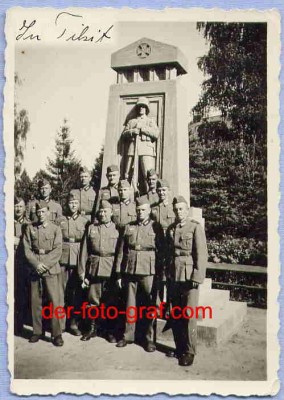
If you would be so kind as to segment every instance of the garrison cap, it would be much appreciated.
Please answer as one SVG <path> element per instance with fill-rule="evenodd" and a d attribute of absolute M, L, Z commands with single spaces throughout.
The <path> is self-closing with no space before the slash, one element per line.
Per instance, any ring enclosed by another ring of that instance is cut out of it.
<path fill-rule="evenodd" d="M 38 200 L 36 203 L 36 211 L 40 210 L 41 209 L 45 208 L 49 209 L 49 207 L 48 203 L 44 200 Z"/>
<path fill-rule="evenodd" d="M 159 179 L 157 183 L 157 188 L 167 187 L 168 188 L 170 187 L 168 181 L 164 179 Z"/>
<path fill-rule="evenodd" d="M 158 172 L 157 174 L 156 170 L 152 169 L 149 169 L 147 172 L 147 178 L 151 177 L 149 176 L 154 176 L 154 175 L 158 176 Z"/>
<path fill-rule="evenodd" d="M 82 173 L 86 173 L 90 174 L 90 172 L 87 167 L 82 167 L 84 166 L 80 167 L 79 171 L 80 175 Z"/>
<path fill-rule="evenodd" d="M 38 181 L 38 187 L 40 188 L 46 185 L 50 185 L 50 182 L 45 178 L 41 179 Z"/>
<path fill-rule="evenodd" d="M 178 196 L 174 197 L 173 201 L 173 205 L 177 204 L 178 203 L 184 203 L 188 205 L 188 203 L 183 196 Z"/>
<path fill-rule="evenodd" d="M 111 165 L 107 167 L 107 173 L 117 171 L 119 171 L 119 169 L 117 165 Z"/>
<path fill-rule="evenodd" d="M 118 188 L 130 188 L 130 182 L 129 184 L 128 180 L 124 179 L 126 180 L 120 180 L 118 184 Z"/>
<path fill-rule="evenodd" d="M 18 196 L 14 196 L 14 205 L 18 204 L 23 201 L 25 203 L 24 199 L 22 197 Z"/>
<path fill-rule="evenodd" d="M 112 206 L 109 201 L 105 200 L 101 200 L 100 202 L 99 209 L 104 209 L 108 208 L 112 209 Z"/>
<path fill-rule="evenodd" d="M 150 203 L 147 197 L 148 196 L 141 196 L 143 197 L 138 197 L 136 200 L 136 205 L 137 207 L 147 204 L 150 206 Z"/>
<path fill-rule="evenodd" d="M 79 191 L 74 191 L 70 192 L 67 198 L 68 203 L 69 202 L 75 200 L 81 201 L 80 200 L 80 198 Z"/>

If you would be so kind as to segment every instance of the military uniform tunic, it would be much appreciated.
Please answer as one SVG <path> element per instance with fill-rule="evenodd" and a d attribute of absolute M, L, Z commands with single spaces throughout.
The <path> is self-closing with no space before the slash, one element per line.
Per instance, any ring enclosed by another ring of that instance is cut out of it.
<path fill-rule="evenodd" d="M 102 200 L 106 200 L 110 202 L 112 204 L 119 203 L 118 184 L 112 186 L 110 185 L 108 185 L 101 188 L 98 193 L 96 201 L 96 209 L 95 207 L 96 213 L 98 211 L 101 199 Z"/>
<path fill-rule="evenodd" d="M 107 224 L 92 224 L 88 227 L 83 239 L 80 255 L 79 267 L 78 270 L 79 276 L 82 282 L 86 277 L 90 282 L 89 295 L 89 302 L 95 305 L 99 305 L 102 297 L 106 281 L 109 281 L 115 271 L 115 261 L 116 251 L 119 233 L 112 221 Z"/>
<path fill-rule="evenodd" d="M 60 261 L 61 268 L 62 288 L 63 299 L 60 302 L 69 306 L 73 306 L 75 311 L 78 310 L 81 304 L 81 287 L 78 275 L 78 269 L 80 245 L 88 220 L 85 216 L 81 216 L 78 212 L 73 215 L 61 217 L 57 222 L 61 229 L 63 238 L 62 255 Z M 76 314 L 72 314 L 71 327 L 75 327 L 74 319 Z"/>
<path fill-rule="evenodd" d="M 184 223 L 175 223 L 169 227 L 167 232 L 168 252 L 167 275 L 170 281 L 169 290 L 169 294 L 173 307 L 177 306 L 183 308 L 188 306 L 193 308 L 198 306 L 199 288 L 193 288 L 192 281 L 200 284 L 204 281 L 205 277 L 208 258 L 206 240 L 204 231 L 199 222 L 192 220 L 188 218 Z M 173 331 L 178 358 L 187 353 L 196 354 L 197 329 L 197 318 L 185 319 L 173 320 Z"/>
<path fill-rule="evenodd" d="M 154 304 L 155 294 L 154 276 L 158 271 L 160 267 L 160 258 L 163 234 L 160 225 L 149 219 L 142 223 L 135 221 L 126 225 L 124 234 L 120 244 L 117 266 L 117 272 L 121 272 L 124 276 L 126 286 L 127 296 L 126 307 L 135 307 L 138 302 L 138 294 L 139 290 L 143 305 L 147 307 Z M 126 340 L 134 341 L 135 335 L 135 323 L 126 322 L 125 332 L 124 336 Z M 145 331 L 142 337 L 142 341 L 150 341 L 152 337 L 152 331 L 153 321 L 149 319 L 145 319 Z"/>
<path fill-rule="evenodd" d="M 62 253 L 62 236 L 60 228 L 56 225 L 49 221 L 44 222 L 46 223 L 40 224 L 34 223 L 27 226 L 23 239 L 24 250 L 31 272 L 31 285 L 32 307 L 32 314 L 34 334 L 38 335 L 42 334 L 42 305 L 43 289 L 46 289 L 48 301 L 53 304 L 53 308 L 61 306 L 60 301 L 62 288 L 60 285 L 60 273 L 61 273 L 59 261 Z M 52 318 L 51 322 L 52 326 L 52 335 L 55 337 L 61 334 L 60 320 L 56 318 Z M 46 266 L 47 270 L 44 274 L 40 275 L 36 272 L 36 268 L 41 262 Z"/>
<path fill-rule="evenodd" d="M 165 233 L 170 224 L 171 225 L 175 220 L 175 215 L 174 213 L 172 204 L 170 203 L 159 202 L 159 203 L 152 206 L 151 211 L 151 217 L 161 225 Z"/>
<path fill-rule="evenodd" d="M 50 214 L 49 219 L 52 222 L 56 222 L 56 220 L 62 216 L 62 208 L 60 204 L 51 199 L 50 201 L 44 200 L 47 202 L 49 209 Z M 38 220 L 36 213 L 36 205 L 38 201 L 39 200 L 32 200 L 28 203 L 27 208 L 27 215 L 31 222 L 37 222 Z"/>
<path fill-rule="evenodd" d="M 131 222 L 136 220 L 136 206 L 134 202 L 133 201 L 132 203 L 130 199 L 128 200 L 123 202 L 123 201 L 113 204 L 113 214 L 112 219 L 116 226 L 120 229 L 124 228 L 127 224 Z"/>
<path fill-rule="evenodd" d="M 81 215 L 86 217 L 89 221 L 91 221 L 94 214 L 94 210 L 96 197 L 96 193 L 94 189 L 89 184 L 87 187 L 76 189 L 71 190 L 70 194 L 78 194 L 79 200 L 79 210 Z"/>

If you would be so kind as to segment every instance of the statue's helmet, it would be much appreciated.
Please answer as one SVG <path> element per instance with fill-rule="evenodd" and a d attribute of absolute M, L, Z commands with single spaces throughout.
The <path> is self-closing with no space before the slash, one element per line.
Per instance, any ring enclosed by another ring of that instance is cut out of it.
<path fill-rule="evenodd" d="M 136 104 L 136 107 L 143 106 L 146 108 L 147 112 L 147 114 L 148 114 L 150 110 L 149 109 L 149 102 L 147 98 L 145 97 L 141 97 L 139 98 L 138 99 L 138 100 Z"/>

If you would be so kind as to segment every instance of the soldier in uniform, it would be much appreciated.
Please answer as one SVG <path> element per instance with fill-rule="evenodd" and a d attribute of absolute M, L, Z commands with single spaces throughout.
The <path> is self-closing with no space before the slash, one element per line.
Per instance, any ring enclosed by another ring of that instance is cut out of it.
<path fill-rule="evenodd" d="M 113 214 L 112 219 L 119 231 L 123 233 L 123 228 L 130 222 L 136 220 L 136 207 L 135 203 L 131 199 L 131 188 L 129 182 L 126 180 L 122 180 L 118 183 L 119 203 L 113 203 Z"/>
<path fill-rule="evenodd" d="M 149 100 L 145 97 L 140 97 L 136 104 L 136 118 L 130 119 L 123 130 L 122 135 L 128 144 L 125 174 L 125 179 L 129 179 L 130 171 L 133 165 L 135 152 L 135 140 L 138 140 L 137 147 L 138 156 L 143 179 L 146 185 L 147 171 L 154 168 L 155 168 L 156 148 L 156 142 L 159 136 L 159 129 L 154 119 L 149 117 Z"/>
<path fill-rule="evenodd" d="M 117 267 L 121 269 L 126 287 L 127 295 L 127 308 L 132 307 L 132 311 L 138 304 L 148 307 L 154 305 L 155 293 L 155 287 L 154 280 L 159 268 L 159 259 L 161 251 L 163 233 L 161 227 L 155 222 L 150 219 L 150 202 L 144 197 L 136 199 L 136 204 L 137 220 L 126 225 L 124 234 L 120 244 Z M 144 321 L 145 331 L 141 339 L 145 351 L 152 352 L 157 350 L 152 340 L 153 326 L 153 320 L 147 319 Z M 124 347 L 129 343 L 133 343 L 135 339 L 135 323 L 126 322 L 124 337 L 117 343 L 117 347 Z"/>
<path fill-rule="evenodd" d="M 78 274 L 78 268 L 80 244 L 85 231 L 86 224 L 88 223 L 88 219 L 84 216 L 80 215 L 79 211 L 80 199 L 80 195 L 78 191 L 74 191 L 69 194 L 68 199 L 68 214 L 60 218 L 58 222 L 62 232 L 63 240 L 62 255 L 60 260 L 62 279 L 62 294 L 64 295 L 60 302 L 62 304 L 75 307 L 69 321 L 67 321 L 69 333 L 80 337 L 81 333 L 78 327 L 78 317 L 75 312 L 81 307 L 81 286 Z"/>
<path fill-rule="evenodd" d="M 152 206 L 157 203 L 158 203 L 159 199 L 158 192 L 157 194 L 157 189 L 158 173 L 153 169 L 151 169 L 147 171 L 147 177 L 148 191 L 146 195 L 149 201 L 151 206 Z"/>
<path fill-rule="evenodd" d="M 157 193 L 159 199 L 157 203 L 152 206 L 151 211 L 151 216 L 155 221 L 159 222 L 163 229 L 165 233 L 169 225 L 171 225 L 175 220 L 175 212 L 174 214 L 170 196 L 170 189 L 168 181 L 164 179 L 160 179 L 157 183 Z"/>
<path fill-rule="evenodd" d="M 61 205 L 50 198 L 50 197 L 52 190 L 51 186 L 48 180 L 47 179 L 43 179 L 38 181 L 39 200 L 44 200 L 47 204 L 48 202 L 49 211 L 49 215 L 50 221 L 55 222 L 58 218 L 62 216 L 62 210 Z M 34 199 L 35 200 L 31 200 L 28 204 L 27 211 L 27 215 L 29 219 L 33 222 L 37 222 L 36 203 L 37 205 L 38 200 Z"/>
<path fill-rule="evenodd" d="M 96 193 L 91 184 L 91 174 L 87 168 L 82 167 L 80 170 L 80 189 L 72 189 L 70 193 L 76 193 L 79 199 L 79 211 L 81 215 L 86 217 L 90 221 L 92 221 L 94 214 L 95 201 L 96 197 Z"/>
<path fill-rule="evenodd" d="M 33 327 L 33 334 L 29 341 L 32 343 L 37 343 L 42 334 L 42 303 L 44 292 L 46 292 L 47 299 L 52 305 L 54 309 L 62 305 L 60 302 L 62 286 L 60 284 L 60 275 L 61 273 L 59 261 L 62 253 L 62 236 L 60 228 L 51 222 L 49 216 L 49 204 L 43 200 L 39 200 L 36 205 L 36 211 L 39 222 L 27 225 L 23 239 L 24 252 L 30 268 L 32 313 Z M 60 322 L 61 321 L 53 315 L 51 323 L 53 343 L 56 346 L 63 346 L 62 332 Z"/>
<path fill-rule="evenodd" d="M 106 200 L 101 200 L 98 213 L 98 223 L 89 225 L 83 239 L 80 255 L 79 266 L 78 270 L 80 279 L 82 283 L 82 287 L 88 287 L 88 299 L 90 306 L 100 306 L 103 302 L 107 307 L 113 301 L 112 296 L 115 291 L 116 276 L 115 275 L 115 259 L 117 244 L 119 233 L 111 219 L 112 215 L 112 205 Z M 81 340 L 87 341 L 96 336 L 97 332 L 97 324 L 95 319 L 90 319 L 89 330 L 82 336 Z M 111 329 L 107 333 L 112 342 L 113 333 Z"/>
<path fill-rule="evenodd" d="M 14 312 L 15 324 L 14 326 L 15 334 L 21 334 L 23 328 L 25 311 L 27 311 L 27 297 L 26 278 L 25 261 L 23 245 L 22 241 L 23 233 L 26 227 L 30 222 L 26 217 L 25 213 L 25 209 L 26 209 L 24 200 L 20 197 L 15 197 L 14 200 L 14 263 L 15 267 L 14 272 L 14 294 L 15 302 L 14 304 L 15 308 Z"/>
<path fill-rule="evenodd" d="M 114 165 L 111 165 L 107 167 L 107 171 L 106 176 L 108 181 L 108 185 L 103 187 L 99 190 L 98 195 L 96 201 L 96 212 L 98 211 L 101 200 L 108 200 L 111 204 L 118 203 L 119 201 L 118 186 L 120 175 L 118 166 Z"/>
<path fill-rule="evenodd" d="M 173 201 L 173 206 L 176 217 L 176 222 L 169 227 L 167 233 L 168 251 L 167 276 L 169 280 L 169 296 L 173 307 L 179 307 L 183 309 L 188 306 L 194 308 L 198 306 L 199 289 L 199 285 L 204 281 L 205 277 L 208 257 L 205 233 L 200 223 L 188 217 L 189 211 L 188 205 L 185 199 L 181 196 L 176 196 Z M 190 319 L 182 318 L 172 320 L 172 326 L 176 348 L 176 353 L 180 366 L 188 366 L 192 364 L 196 353 L 197 329 L 197 319 L 194 317 Z"/>

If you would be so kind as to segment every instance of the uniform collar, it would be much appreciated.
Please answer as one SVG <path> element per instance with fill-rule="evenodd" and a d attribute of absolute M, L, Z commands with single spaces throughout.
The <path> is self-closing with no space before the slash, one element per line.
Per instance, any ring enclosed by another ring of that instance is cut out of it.
<path fill-rule="evenodd" d="M 76 220 L 78 218 L 79 214 L 77 211 L 76 213 L 75 213 L 72 215 L 68 215 L 67 218 L 69 221 L 71 219 Z"/>
<path fill-rule="evenodd" d="M 112 221 L 111 221 L 106 224 L 103 223 L 103 224 L 100 225 L 107 227 L 105 228 L 109 228 L 112 224 Z"/>
<path fill-rule="evenodd" d="M 118 187 L 118 183 L 117 183 L 113 185 L 108 184 L 108 186 L 110 189 L 113 188 L 117 189 Z"/>
<path fill-rule="evenodd" d="M 130 203 L 130 199 L 126 199 L 128 200 L 120 201 L 121 204 L 129 205 Z"/>
<path fill-rule="evenodd" d="M 86 185 L 88 186 L 82 187 L 80 188 L 81 192 L 82 190 L 86 191 L 90 189 L 90 185 Z"/>
<path fill-rule="evenodd" d="M 185 219 L 183 222 L 179 222 L 178 225 L 179 229 L 180 228 L 186 225 L 186 224 L 188 220 L 189 219 Z"/>
<path fill-rule="evenodd" d="M 144 226 L 148 225 L 150 222 L 150 218 L 146 219 L 146 220 L 142 222 L 138 222 L 138 225 L 141 226 L 143 225 Z"/>
<path fill-rule="evenodd" d="M 36 225 L 40 228 L 42 227 L 45 228 L 48 226 L 49 222 L 47 221 L 44 222 L 44 223 Z"/>
<path fill-rule="evenodd" d="M 148 194 L 156 194 L 157 192 L 155 188 L 150 190 L 149 190 Z"/>
<path fill-rule="evenodd" d="M 25 217 L 23 216 L 18 219 L 14 219 L 15 223 L 24 223 L 25 221 Z"/>
<path fill-rule="evenodd" d="M 167 202 L 163 201 L 159 203 L 161 204 L 160 205 L 165 207 L 169 205 L 169 201 L 165 201 Z"/>

